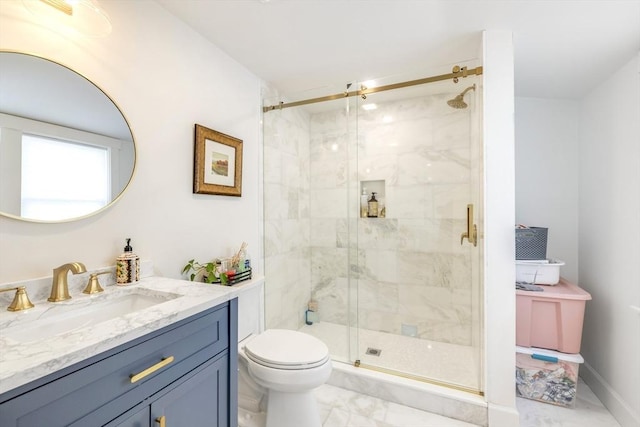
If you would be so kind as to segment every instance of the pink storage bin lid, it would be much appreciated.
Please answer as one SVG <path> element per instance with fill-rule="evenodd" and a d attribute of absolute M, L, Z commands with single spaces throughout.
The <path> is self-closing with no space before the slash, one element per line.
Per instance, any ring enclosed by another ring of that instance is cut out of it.
<path fill-rule="evenodd" d="M 539 298 L 549 298 L 569 300 L 591 300 L 592 298 L 590 294 L 576 285 L 560 277 L 560 282 L 554 286 L 539 285 L 543 288 L 543 291 L 532 291 L 516 290 L 516 295 L 520 295 Z"/>

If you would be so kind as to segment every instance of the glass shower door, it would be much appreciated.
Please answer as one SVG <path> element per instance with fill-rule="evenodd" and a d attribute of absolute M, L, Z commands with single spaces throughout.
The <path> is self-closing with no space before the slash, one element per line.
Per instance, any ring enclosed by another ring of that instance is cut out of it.
<path fill-rule="evenodd" d="M 357 126 L 353 133 L 357 140 L 354 160 L 356 187 L 351 189 L 350 210 L 354 212 L 350 269 L 357 296 L 353 309 L 356 313 L 357 344 L 353 344 L 352 359 L 358 365 L 477 392 L 481 391 L 481 246 L 475 246 L 466 239 L 461 243 L 461 235 L 481 217 L 482 164 L 478 101 L 481 87 L 479 78 L 469 78 L 457 84 L 446 82 L 402 88 L 357 98 Z M 467 108 L 454 108 L 447 104 L 475 81 L 477 89 L 469 89 L 463 96 Z M 472 209 L 474 213 L 468 222 L 467 213 Z"/>

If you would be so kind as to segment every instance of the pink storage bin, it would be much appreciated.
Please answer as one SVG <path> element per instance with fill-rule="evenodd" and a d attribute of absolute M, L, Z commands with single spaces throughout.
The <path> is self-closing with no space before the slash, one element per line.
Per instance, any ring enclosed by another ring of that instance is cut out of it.
<path fill-rule="evenodd" d="M 576 285 L 561 278 L 559 283 L 554 287 L 542 286 L 545 290 L 540 292 L 516 290 L 516 345 L 524 347 L 534 347 L 555 350 L 565 353 L 579 353 L 581 344 L 585 305 L 587 300 L 591 300 L 591 295 Z"/>

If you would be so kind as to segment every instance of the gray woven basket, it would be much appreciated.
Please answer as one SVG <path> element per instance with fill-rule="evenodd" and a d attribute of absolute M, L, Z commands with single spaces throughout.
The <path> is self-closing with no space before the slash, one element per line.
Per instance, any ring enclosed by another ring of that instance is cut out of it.
<path fill-rule="evenodd" d="M 546 259 L 547 241 L 548 229 L 540 227 L 530 227 L 528 228 L 516 228 L 515 240 L 516 248 L 516 260 L 541 260 Z"/>

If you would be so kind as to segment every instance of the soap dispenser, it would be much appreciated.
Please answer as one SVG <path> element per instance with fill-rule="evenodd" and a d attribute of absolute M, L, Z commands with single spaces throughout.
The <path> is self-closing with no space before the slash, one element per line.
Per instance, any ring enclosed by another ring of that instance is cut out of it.
<path fill-rule="evenodd" d="M 372 192 L 371 197 L 368 202 L 368 209 L 367 216 L 371 218 L 377 218 L 378 216 L 378 201 L 375 196 L 377 192 Z"/>
<path fill-rule="evenodd" d="M 131 238 L 126 238 L 126 245 L 124 249 L 124 253 L 117 257 L 116 262 L 116 285 L 125 285 L 137 282 L 139 280 L 140 270 L 140 261 L 138 256 L 133 253 L 133 249 L 130 244 Z"/>

